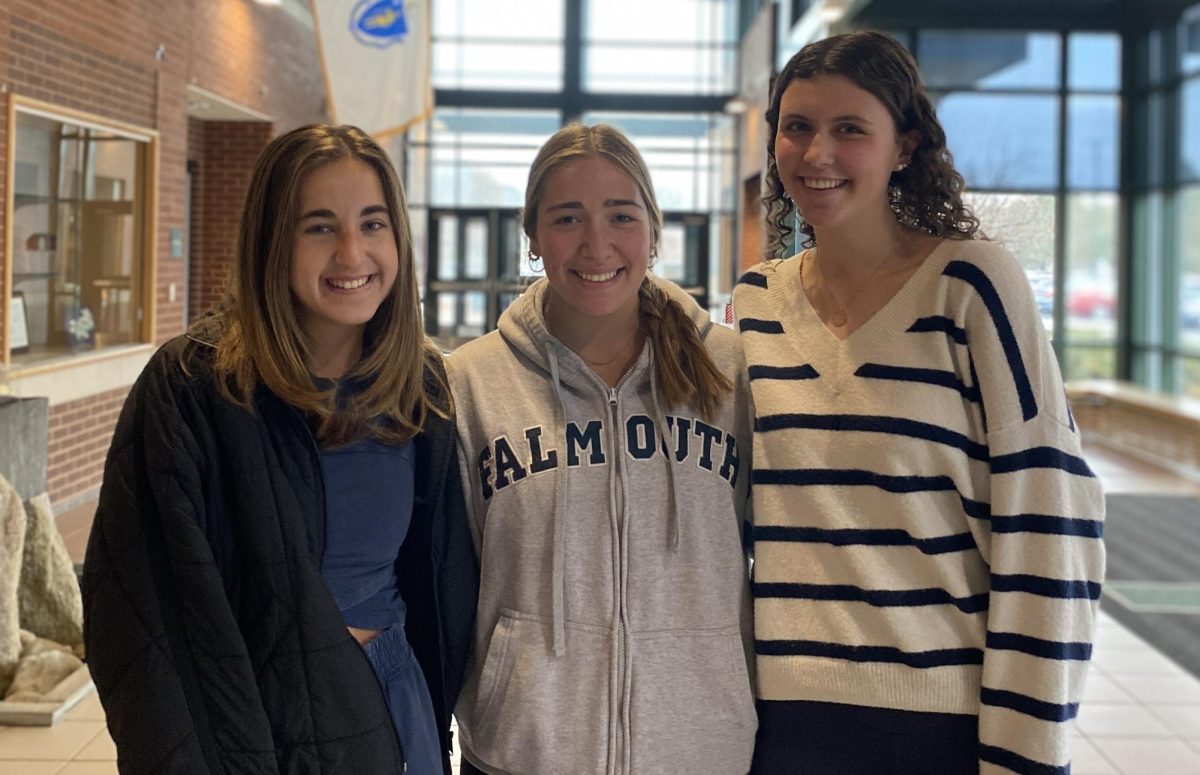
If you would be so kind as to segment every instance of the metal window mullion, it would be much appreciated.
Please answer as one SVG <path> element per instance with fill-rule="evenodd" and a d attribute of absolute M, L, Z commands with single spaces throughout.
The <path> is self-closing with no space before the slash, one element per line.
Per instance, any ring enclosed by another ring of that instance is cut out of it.
<path fill-rule="evenodd" d="M 1057 186 L 1055 194 L 1054 265 L 1054 281 L 1055 295 L 1052 313 L 1054 334 L 1052 345 L 1061 370 L 1066 371 L 1067 362 L 1066 353 L 1070 346 L 1069 337 L 1065 325 L 1065 300 L 1067 257 L 1067 213 L 1068 135 L 1069 105 L 1067 88 L 1068 78 L 1067 33 L 1063 30 L 1060 34 L 1060 49 L 1058 98 L 1059 102 Z"/>

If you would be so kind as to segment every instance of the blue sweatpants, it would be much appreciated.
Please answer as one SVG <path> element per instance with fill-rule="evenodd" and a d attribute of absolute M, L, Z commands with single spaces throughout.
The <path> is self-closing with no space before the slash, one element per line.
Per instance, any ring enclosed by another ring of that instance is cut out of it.
<path fill-rule="evenodd" d="M 407 641 L 403 625 L 396 625 L 387 629 L 364 645 L 364 649 L 384 691 L 385 700 L 401 744 L 406 764 L 406 775 L 442 775 L 443 771 L 439 738 L 429 692 L 423 674 Z"/>

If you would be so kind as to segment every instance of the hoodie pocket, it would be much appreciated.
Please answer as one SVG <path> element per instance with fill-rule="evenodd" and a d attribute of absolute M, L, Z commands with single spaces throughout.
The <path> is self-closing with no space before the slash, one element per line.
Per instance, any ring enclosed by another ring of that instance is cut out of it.
<path fill-rule="evenodd" d="M 543 617 L 504 609 L 495 627 L 479 677 L 477 697 L 460 719 L 464 741 L 472 754 L 486 764 L 509 773 L 602 773 L 607 757 L 610 655 L 608 628 L 566 622 L 566 654 L 555 658 L 550 643 L 550 623 Z"/>
<path fill-rule="evenodd" d="M 739 625 L 711 630 L 678 630 L 639 634 L 634 640 L 630 709 L 632 745 L 630 770 L 639 775 L 684 772 L 700 775 L 744 775 L 750 768 L 757 722 L 745 648 Z"/>

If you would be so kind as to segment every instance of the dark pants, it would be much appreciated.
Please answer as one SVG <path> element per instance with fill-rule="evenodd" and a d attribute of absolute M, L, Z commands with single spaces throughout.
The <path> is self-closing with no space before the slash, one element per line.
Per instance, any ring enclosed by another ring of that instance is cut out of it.
<path fill-rule="evenodd" d="M 364 645 L 364 650 L 377 675 L 384 692 L 386 704 L 400 741 L 405 759 L 407 775 L 443 775 L 441 748 L 429 693 L 422 671 L 406 639 L 403 625 L 394 625 Z"/>
<path fill-rule="evenodd" d="M 975 775 L 979 770 L 978 718 L 974 715 L 914 712 L 817 702 L 760 701 L 758 705 L 759 724 L 751 775 Z"/>
<path fill-rule="evenodd" d="M 465 759 L 460 757 L 459 772 L 460 775 L 486 775 L 484 773 Z"/>

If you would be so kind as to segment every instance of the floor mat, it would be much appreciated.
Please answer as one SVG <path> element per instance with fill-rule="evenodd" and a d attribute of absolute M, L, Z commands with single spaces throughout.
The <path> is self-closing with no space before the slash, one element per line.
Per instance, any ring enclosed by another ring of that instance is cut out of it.
<path fill-rule="evenodd" d="M 1108 563 L 1106 588 L 1111 588 L 1113 594 L 1104 593 L 1101 604 L 1106 612 L 1192 673 L 1200 677 L 1200 500 L 1188 497 L 1140 495 L 1108 495 L 1105 534 Z"/>

